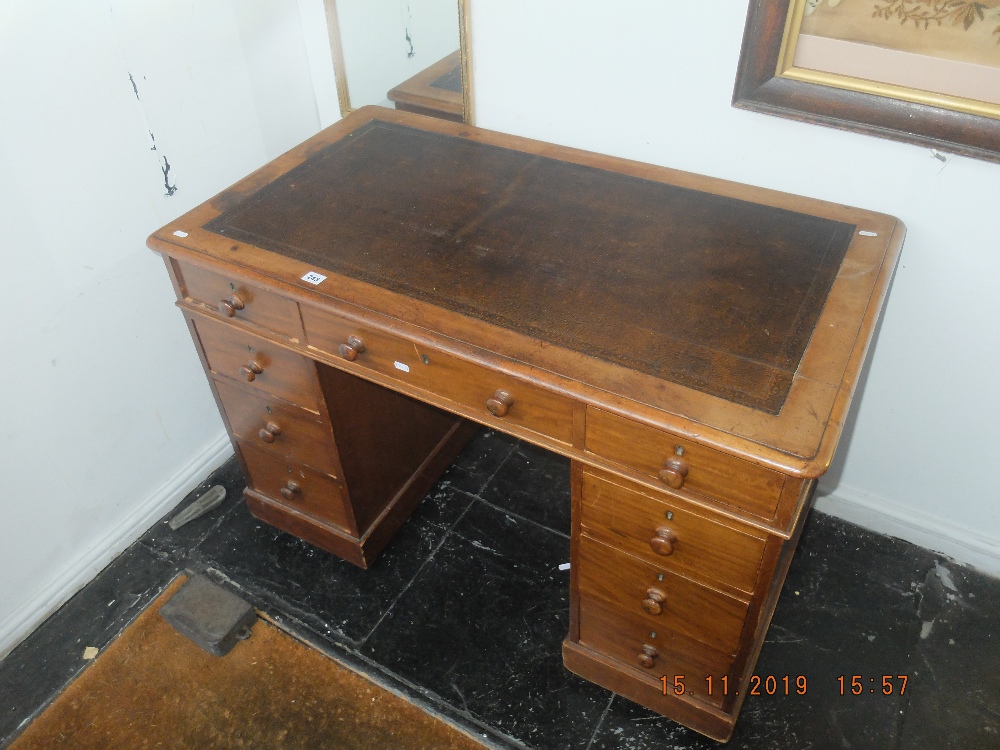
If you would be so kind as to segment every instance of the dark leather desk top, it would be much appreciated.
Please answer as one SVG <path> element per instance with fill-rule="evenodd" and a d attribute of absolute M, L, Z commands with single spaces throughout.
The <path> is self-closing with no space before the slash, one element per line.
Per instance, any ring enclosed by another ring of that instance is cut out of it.
<path fill-rule="evenodd" d="M 854 225 L 375 120 L 361 126 L 209 223 L 208 230 L 560 346 L 775 414 L 785 401 L 793 376 L 855 229 Z"/>
<path fill-rule="evenodd" d="M 571 395 L 579 400 L 801 476 L 819 476 L 829 466 L 898 258 L 906 228 L 892 216 L 492 132 L 403 112 L 366 106 L 173 222 L 149 239 L 152 248 L 207 264 L 224 263 L 305 302 L 367 319 L 389 330 Z M 310 270 L 328 277 L 317 286 L 302 279 Z"/>

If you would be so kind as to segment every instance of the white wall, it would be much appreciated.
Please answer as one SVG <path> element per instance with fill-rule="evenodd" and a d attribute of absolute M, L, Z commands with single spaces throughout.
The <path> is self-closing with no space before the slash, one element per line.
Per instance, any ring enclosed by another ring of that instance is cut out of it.
<path fill-rule="evenodd" d="M 730 104 L 748 3 L 682 3 L 647 0 L 611 4 L 597 0 L 475 2 L 471 14 L 477 125 L 507 132 L 889 213 L 902 219 L 909 230 L 852 435 L 842 441 L 840 459 L 821 486 L 820 508 L 918 543 L 1000 574 L 1000 505 L 995 474 L 1000 443 L 1000 237 L 997 225 L 1000 165 L 955 157 L 942 164 L 927 149 L 733 109 Z"/>
<path fill-rule="evenodd" d="M 232 453 L 161 262 L 143 243 L 148 234 L 338 117 L 322 0 L 206 0 L 192 3 L 40 0 L 0 6 L 0 311 L 0 386 L 5 398 L 0 431 L 0 656 Z M 168 197 L 161 168 L 164 156 L 170 162 L 169 183 L 178 190 Z"/>
<path fill-rule="evenodd" d="M 337 10 L 351 106 L 355 108 L 370 104 L 391 106 L 386 97 L 388 91 L 459 48 L 458 0 L 337 0 Z"/>

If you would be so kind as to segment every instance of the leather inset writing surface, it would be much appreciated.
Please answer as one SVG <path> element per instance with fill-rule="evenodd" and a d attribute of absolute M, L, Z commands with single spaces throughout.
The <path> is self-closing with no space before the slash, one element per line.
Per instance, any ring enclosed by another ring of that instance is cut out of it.
<path fill-rule="evenodd" d="M 454 92 L 458 93 L 462 93 L 462 89 L 461 68 L 457 65 L 454 69 L 436 79 L 429 84 L 432 87 Z"/>
<path fill-rule="evenodd" d="M 374 120 L 324 149 L 206 225 L 210 231 L 563 347 L 770 413 L 778 413 L 855 229 L 853 225 Z"/>

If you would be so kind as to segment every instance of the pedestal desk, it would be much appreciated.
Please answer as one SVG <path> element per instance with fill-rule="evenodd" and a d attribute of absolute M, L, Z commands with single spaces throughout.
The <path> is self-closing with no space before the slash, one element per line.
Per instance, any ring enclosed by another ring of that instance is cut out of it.
<path fill-rule="evenodd" d="M 407 111 L 459 122 L 464 122 L 464 99 L 461 72 L 461 52 L 457 50 L 387 92 L 387 99 L 392 102 L 397 110 Z"/>
<path fill-rule="evenodd" d="M 182 309 L 248 480 L 245 498 L 254 515 L 363 568 L 372 564 L 479 423 L 570 457 L 572 481 L 570 627 L 562 651 L 567 669 L 721 741 L 730 736 L 819 476 L 829 467 L 905 235 L 902 223 L 889 216 L 560 147 L 397 111 L 364 107 L 152 235 L 148 244 L 164 256 Z"/>

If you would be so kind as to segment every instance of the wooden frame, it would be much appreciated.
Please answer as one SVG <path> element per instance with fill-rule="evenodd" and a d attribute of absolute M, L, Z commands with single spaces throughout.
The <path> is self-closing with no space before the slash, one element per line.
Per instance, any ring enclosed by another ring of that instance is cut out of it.
<path fill-rule="evenodd" d="M 335 78 L 341 115 L 345 117 L 357 109 L 351 103 L 339 19 L 337 9 L 337 0 L 324 0 Z M 474 124 L 474 105 L 472 78 L 472 64 L 470 48 L 471 31 L 470 27 L 469 8 L 471 0 L 457 0 L 460 46 L 462 85 L 463 90 L 462 121 L 467 124 Z"/>
<path fill-rule="evenodd" d="M 836 86 L 818 82 L 825 79 L 823 75 L 802 75 L 789 65 L 786 50 L 796 11 L 801 19 L 803 0 L 751 0 L 733 98 L 735 107 L 898 140 L 929 148 L 1000 163 L 1000 119 L 949 107 L 943 100 L 934 105 L 926 102 L 932 98 L 914 90 L 900 91 L 900 87 L 886 86 L 840 76 Z M 909 100 L 897 97 L 912 92 Z"/>

